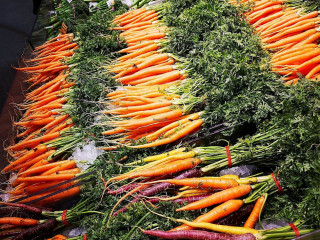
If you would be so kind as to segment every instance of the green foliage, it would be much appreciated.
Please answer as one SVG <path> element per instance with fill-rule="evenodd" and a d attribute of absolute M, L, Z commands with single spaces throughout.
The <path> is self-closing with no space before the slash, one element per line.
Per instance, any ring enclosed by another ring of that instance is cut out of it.
<path fill-rule="evenodd" d="M 304 9 L 306 12 L 319 11 L 320 9 L 320 1 L 318 0 L 289 0 L 287 4 L 292 7 L 296 7 Z"/>

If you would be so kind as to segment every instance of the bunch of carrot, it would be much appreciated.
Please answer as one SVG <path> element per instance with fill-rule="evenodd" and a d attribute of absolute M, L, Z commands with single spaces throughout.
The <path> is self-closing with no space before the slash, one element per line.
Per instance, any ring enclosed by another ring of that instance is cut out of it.
<path fill-rule="evenodd" d="M 319 79 L 320 73 L 319 57 L 320 49 L 317 44 L 320 37 L 319 26 L 319 17 L 317 11 L 306 14 L 302 14 L 302 9 L 293 9 L 284 5 L 287 1 L 283 0 L 270 1 L 266 0 L 249 0 L 247 1 L 243 0 L 239 2 L 234 0 L 230 0 L 230 4 L 252 4 L 253 6 L 250 11 L 243 14 L 254 28 L 261 38 L 264 48 L 271 51 L 271 66 L 273 71 L 282 75 L 286 84 L 296 84 L 300 78 L 306 78 L 315 81 Z"/>
<path fill-rule="evenodd" d="M 68 99 L 67 95 L 72 89 L 74 82 L 68 80 L 69 66 L 64 62 L 73 55 L 78 46 L 73 40 L 73 34 L 60 34 L 60 35 L 48 41 L 34 50 L 33 54 L 35 57 L 27 61 L 30 66 L 21 68 L 17 68 L 17 70 L 26 72 L 30 75 L 26 81 L 31 84 L 30 89 L 33 89 L 27 93 L 25 103 L 18 106 L 23 110 L 23 115 L 19 122 L 13 122 L 19 133 L 16 137 L 19 141 L 6 149 L 13 160 L 1 171 L 4 173 L 18 171 L 17 177 L 12 184 L 14 188 L 8 192 L 11 196 L 10 200 L 17 199 L 51 186 L 75 176 L 80 170 L 72 160 L 64 160 L 56 157 L 62 152 L 57 149 L 61 146 L 65 147 L 63 143 L 65 138 L 74 125 L 70 116 L 64 112 L 64 107 Z M 79 192 L 79 187 L 57 195 L 41 202 L 42 204 L 50 202 L 54 202 L 69 195 L 73 195 Z M 27 202 L 49 193 L 49 191 L 24 200 L 21 202 Z M 65 188 L 66 184 L 57 188 L 60 189 Z"/>
<path fill-rule="evenodd" d="M 166 239 L 261 239 L 270 232 L 258 231 L 253 229 L 258 221 L 264 208 L 267 197 L 267 192 L 276 188 L 273 178 L 270 176 L 240 178 L 235 175 L 227 175 L 220 177 L 197 177 L 200 173 L 195 170 L 189 170 L 172 179 L 168 179 L 153 181 L 151 177 L 144 181 L 134 184 L 128 184 L 116 190 L 110 191 L 109 189 L 109 194 L 121 194 L 127 192 L 124 197 L 138 193 L 129 204 L 142 200 L 154 204 L 160 201 L 172 201 L 176 203 L 185 205 L 175 210 L 178 211 L 191 211 L 214 207 L 190 222 L 180 219 L 176 221 L 184 224 L 167 232 L 156 230 L 142 231 L 146 234 Z M 177 186 L 183 187 L 177 191 L 173 191 L 179 194 L 173 197 L 167 197 Z M 202 228 L 212 230 L 216 232 L 221 232 L 222 234 L 211 232 L 194 230 L 194 228 Z M 295 234 L 291 229 L 286 228 L 286 234 L 291 237 Z M 128 205 L 117 211 L 113 216 L 128 209 Z M 276 240 L 285 235 L 276 235 L 276 229 L 273 236 Z M 170 190 L 162 197 L 156 196 L 167 190 Z M 299 234 L 304 234 L 313 230 L 302 230 Z M 244 218 L 246 219 L 243 227 L 232 227 L 241 225 Z"/>
<path fill-rule="evenodd" d="M 119 84 L 124 85 L 129 85 L 111 92 L 107 96 L 106 104 L 109 109 L 103 113 L 112 115 L 105 124 L 110 129 L 102 133 L 109 138 L 105 141 L 110 144 L 105 150 L 113 149 L 117 146 L 125 145 L 134 148 L 147 148 L 171 143 L 193 132 L 198 131 L 203 122 L 200 118 L 201 113 L 186 115 L 187 111 L 182 108 L 180 104 L 175 104 L 179 101 L 180 95 L 175 93 L 172 89 L 186 81 L 187 76 L 183 70 L 178 70 L 179 66 L 175 63 L 176 59 L 169 54 L 165 53 L 160 49 L 161 43 L 165 41 L 166 34 L 168 30 L 167 26 L 162 26 L 158 20 L 158 13 L 154 10 L 148 10 L 144 7 L 136 10 L 132 10 L 115 18 L 114 23 L 120 26 L 112 29 L 124 31 L 120 34 L 129 46 L 119 52 L 127 54 L 118 58 L 116 62 L 106 67 L 110 73 L 116 74 L 114 77 Z M 141 139 L 145 140 L 145 144 L 136 145 L 132 146 L 133 142 Z"/>
<path fill-rule="evenodd" d="M 25 240 L 34 239 L 37 237 L 47 237 L 56 225 L 56 220 L 52 218 L 47 220 L 38 220 L 44 217 L 41 215 L 47 211 L 52 211 L 51 209 L 47 209 L 36 207 L 34 207 L 23 204 L 10 203 L 0 202 L 0 211 L 1 215 L 0 220 L 0 239 L 7 239 L 9 238 L 15 240 Z"/>

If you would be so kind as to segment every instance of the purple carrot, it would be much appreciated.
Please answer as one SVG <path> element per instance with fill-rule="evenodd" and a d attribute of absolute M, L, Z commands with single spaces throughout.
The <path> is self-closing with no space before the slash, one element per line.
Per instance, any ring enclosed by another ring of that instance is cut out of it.
<path fill-rule="evenodd" d="M 171 231 L 169 232 L 157 230 L 142 230 L 145 234 L 154 236 L 159 238 L 166 239 L 180 239 L 201 240 L 255 240 L 256 238 L 251 234 L 234 235 L 222 233 L 217 233 L 199 230 L 189 230 Z"/>
<path fill-rule="evenodd" d="M 132 184 L 128 184 L 121 187 L 115 190 L 110 190 L 109 189 L 108 194 L 113 195 L 115 195 L 123 193 L 134 189 L 140 185 L 141 184 L 135 183 L 130 183 Z"/>
<path fill-rule="evenodd" d="M 247 204 L 243 206 L 237 211 L 233 213 L 232 213 L 225 217 L 220 219 L 214 223 L 219 225 L 238 226 L 243 222 L 243 218 L 247 215 L 251 213 L 254 207 L 254 203 L 250 203 L 252 204 Z"/>
<path fill-rule="evenodd" d="M 27 240 L 34 239 L 39 236 L 43 238 L 49 235 L 53 230 L 56 224 L 56 219 L 52 218 L 43 223 L 40 224 L 33 227 L 31 227 L 22 231 L 21 232 L 20 234 L 11 239 L 12 240 Z"/>
<path fill-rule="evenodd" d="M 42 212 L 42 210 L 40 208 L 34 207 L 24 204 L 11 203 L 7 202 L 0 202 L 0 204 L 6 205 L 9 206 L 15 207 L 26 210 L 30 212 L 41 214 Z"/>
<path fill-rule="evenodd" d="M 21 230 L 14 230 L 12 231 L 0 232 L 0 239 L 6 238 L 7 237 L 11 237 L 20 233 L 21 233 Z"/>
<path fill-rule="evenodd" d="M 174 203 L 183 204 L 188 203 L 188 204 L 193 202 L 198 201 L 211 195 L 212 194 L 204 194 L 206 195 L 193 196 L 181 198 L 173 200 Z"/>
<path fill-rule="evenodd" d="M 152 196 L 157 194 L 169 188 L 174 185 L 167 183 L 158 183 L 140 192 L 141 196 Z M 175 179 L 181 179 L 200 176 L 201 173 L 200 170 L 196 169 L 190 169 L 192 170 L 188 170 L 174 178 Z"/>

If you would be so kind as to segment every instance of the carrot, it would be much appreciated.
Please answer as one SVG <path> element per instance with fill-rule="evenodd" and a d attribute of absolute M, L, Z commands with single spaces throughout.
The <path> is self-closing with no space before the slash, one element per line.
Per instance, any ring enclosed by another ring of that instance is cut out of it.
<path fill-rule="evenodd" d="M 59 174 L 55 175 L 51 175 L 41 176 L 23 177 L 18 177 L 16 180 L 17 183 L 22 182 L 31 182 L 50 181 L 67 180 L 72 178 L 75 177 L 76 174 Z"/>
<path fill-rule="evenodd" d="M 319 65 L 315 67 L 306 75 L 307 76 L 305 77 L 310 79 L 313 75 L 317 74 L 320 70 L 320 65 Z"/>
<path fill-rule="evenodd" d="M 283 39 L 271 44 L 264 46 L 264 48 L 269 49 L 279 48 L 280 47 L 285 45 L 286 44 L 295 42 L 299 42 L 304 39 L 317 33 L 318 30 L 316 29 L 311 29 L 302 33 L 286 38 Z"/>
<path fill-rule="evenodd" d="M 61 132 L 56 132 L 49 134 L 33 139 L 26 142 L 19 143 L 13 146 L 7 148 L 8 150 L 12 150 L 17 151 L 22 150 L 26 148 L 33 148 L 39 145 L 40 144 L 44 143 L 59 137 L 61 136 L 60 133 Z"/>
<path fill-rule="evenodd" d="M 126 53 L 130 52 L 134 50 L 141 49 L 144 47 L 148 46 L 155 43 L 155 41 L 153 40 L 149 40 L 144 42 L 131 47 L 128 47 L 117 52 L 120 53 Z"/>
<path fill-rule="evenodd" d="M 271 14 L 268 16 L 264 18 L 262 18 L 253 24 L 254 27 L 257 27 L 267 23 L 284 15 L 286 13 L 282 11 L 279 12 L 277 12 L 273 14 Z"/>
<path fill-rule="evenodd" d="M 251 240 L 255 238 L 250 238 L 246 235 L 243 239 L 238 236 L 229 234 L 222 233 L 218 233 L 200 230 L 189 230 L 173 231 L 169 232 L 157 230 L 140 230 L 145 234 L 149 235 L 162 239 L 184 239 L 205 240 Z"/>
<path fill-rule="evenodd" d="M 10 224 L 18 226 L 30 226 L 39 224 L 39 221 L 34 219 L 27 219 L 16 217 L 3 217 L 1 218 L 0 219 L 0 224 Z"/>
<path fill-rule="evenodd" d="M 139 177 L 151 177 L 160 176 L 168 174 L 172 174 L 186 170 L 190 169 L 198 165 L 201 161 L 200 159 L 192 158 L 188 158 L 190 159 L 185 159 L 176 161 L 167 166 L 148 169 L 138 171 L 131 173 L 123 174 L 119 176 L 117 176 L 108 180 L 108 182 L 115 180 L 120 180 L 125 178 L 129 179 Z"/>
<path fill-rule="evenodd" d="M 235 187 L 231 188 L 215 193 L 208 197 L 193 203 L 187 205 L 176 210 L 177 211 L 181 211 L 192 210 L 201 209 L 207 207 L 224 202 L 228 200 L 238 198 L 248 194 L 251 190 L 251 186 L 249 185 L 240 185 Z"/>
<path fill-rule="evenodd" d="M 46 183 L 42 182 L 38 183 L 34 183 L 23 188 L 22 191 L 22 192 L 27 193 L 32 193 L 40 191 L 40 190 L 48 188 L 54 186 L 59 183 L 61 183 L 61 181 L 56 181 L 52 182 L 48 182 Z M 67 183 L 53 189 L 55 191 L 60 189 L 64 189 L 71 186 L 75 184 L 75 182 L 70 182 L 72 183 Z"/>
<path fill-rule="evenodd" d="M 293 46 L 298 47 L 299 45 L 299 47 L 304 45 L 307 44 L 313 43 L 317 42 L 320 37 L 320 32 L 317 32 L 317 33 L 310 36 L 306 38 L 302 41 L 299 43 L 298 43 L 295 45 Z"/>
<path fill-rule="evenodd" d="M 281 11 L 283 7 L 284 6 L 278 5 L 274 5 L 276 6 L 272 6 L 265 9 L 263 9 L 259 11 L 255 12 L 255 15 L 251 17 L 249 15 L 249 23 L 252 24 L 254 23 L 264 16 L 276 11 Z"/>
<path fill-rule="evenodd" d="M 15 167 L 29 159 L 40 155 L 46 152 L 49 149 L 43 144 L 38 145 L 38 146 L 31 150 L 26 154 L 13 162 L 12 162 L 1 171 L 2 173 L 7 171 Z"/>
<path fill-rule="evenodd" d="M 20 176 L 24 177 L 29 176 L 35 174 L 41 173 L 46 171 L 57 166 L 67 162 L 69 162 L 69 160 L 63 160 L 65 161 L 60 161 L 52 163 L 48 163 L 48 164 L 33 168 L 31 168 L 17 175 Z"/>
<path fill-rule="evenodd" d="M 129 129 L 135 128 L 141 126 L 143 126 L 154 123 L 155 122 L 161 122 L 171 120 L 173 120 L 179 117 L 183 114 L 183 111 L 180 109 L 176 109 L 178 110 L 171 110 L 173 111 L 157 114 L 156 114 L 152 116 L 141 119 L 135 120 L 130 120 L 124 124 L 119 125 L 124 128 Z M 117 124 L 121 123 L 122 122 L 118 122 Z"/>
<path fill-rule="evenodd" d="M 124 84 L 126 84 L 130 83 L 134 80 L 145 78 L 150 76 L 154 76 L 158 77 L 159 74 L 161 74 L 169 72 L 174 70 L 174 67 L 170 65 L 160 66 L 160 67 L 156 65 L 157 66 L 152 66 L 139 71 L 133 74 L 123 77 L 117 79 L 117 81 L 119 81 Z"/>
<path fill-rule="evenodd" d="M 226 233 L 231 234 L 238 234 L 236 235 L 245 234 L 251 234 L 253 235 L 258 234 L 258 230 L 253 229 L 249 228 L 240 227 L 228 226 L 220 225 L 204 222 L 190 222 L 182 219 L 178 219 L 175 221 L 182 223 L 183 223 L 189 227 L 196 228 L 208 229 L 213 231 Z"/>
<path fill-rule="evenodd" d="M 42 213 L 42 209 L 35 207 L 23 204 L 12 203 L 6 202 L 0 202 L 0 204 L 1 204 L 5 205 L 19 208 L 25 210 L 29 212 L 40 214 Z"/>
<path fill-rule="evenodd" d="M 62 200 L 67 198 L 74 197 L 74 196 L 79 194 L 81 190 L 79 186 L 72 188 L 57 194 L 47 198 L 39 202 L 39 204 L 44 205 L 46 205 L 54 203 Z M 31 198 L 26 199 L 21 201 L 22 202 L 28 202 L 30 201 L 46 195 L 50 193 L 48 192 L 46 193 L 37 195 Z"/>
<path fill-rule="evenodd" d="M 146 105 L 130 107 L 113 109 L 111 110 L 105 111 L 106 114 L 110 113 L 111 114 L 122 114 L 134 112 L 147 110 L 156 109 L 162 107 L 170 106 L 173 103 L 170 101 L 161 101 L 163 102 L 158 102 L 147 104 Z"/>
<path fill-rule="evenodd" d="M 166 35 L 166 33 L 152 33 L 154 34 L 150 33 L 152 34 L 147 34 L 143 36 L 137 37 L 130 39 L 126 40 L 127 43 L 140 42 L 138 41 L 148 40 L 152 40 L 164 38 Z"/>
<path fill-rule="evenodd" d="M 182 76 L 181 72 L 177 70 L 175 70 L 170 72 L 159 75 L 161 76 L 156 76 L 155 80 L 147 81 L 140 83 L 142 81 L 137 81 L 129 83 L 133 85 L 144 86 L 149 86 L 161 84 L 166 83 L 177 80 Z"/>
<path fill-rule="evenodd" d="M 237 181 L 233 179 L 229 178 L 188 178 L 184 179 L 175 180 L 177 179 L 160 180 L 159 182 L 164 182 L 169 183 L 174 185 L 187 186 L 201 188 L 223 189 L 226 189 L 233 188 L 239 185 Z M 229 191 L 229 195 L 230 193 L 232 191 Z"/>
<path fill-rule="evenodd" d="M 203 124 L 203 120 L 201 119 L 200 119 L 193 121 L 191 124 L 177 132 L 169 137 L 163 139 L 157 140 L 153 142 L 141 145 L 131 146 L 128 147 L 135 148 L 146 148 L 153 147 L 165 144 L 171 143 L 187 135 L 197 129 Z"/>
<path fill-rule="evenodd" d="M 281 39 L 281 37 L 282 37 L 289 34 L 295 34 L 312 28 L 316 27 L 316 23 L 314 22 L 310 22 L 312 23 L 307 23 L 303 25 L 295 27 L 291 27 L 291 28 L 281 32 L 269 38 L 265 39 L 262 40 L 263 44 L 264 43 L 274 42 Z"/>
<path fill-rule="evenodd" d="M 132 58 L 139 56 L 144 53 L 157 50 L 160 47 L 156 44 L 151 44 L 133 52 L 133 53 L 128 54 L 117 59 L 119 61 L 124 61 L 129 59 Z"/>
<path fill-rule="evenodd" d="M 314 57 L 318 56 L 320 53 L 320 48 L 316 48 L 316 49 L 309 51 L 308 51 L 305 53 L 297 56 L 291 57 L 285 60 L 279 61 L 273 64 L 275 64 L 279 66 L 289 64 L 297 64 L 304 62 L 313 58 Z"/>
<path fill-rule="evenodd" d="M 243 206 L 243 200 L 239 200 L 235 199 L 237 200 L 229 200 L 225 202 L 214 208 L 208 212 L 200 216 L 193 221 L 193 223 L 208 223 L 216 221 L 238 210 Z M 190 230 L 194 228 L 185 224 L 170 230 L 171 231 Z"/>
<path fill-rule="evenodd" d="M 190 121 L 197 120 L 201 114 L 201 111 L 200 113 L 196 113 L 189 115 L 186 116 L 182 119 L 174 122 L 170 124 L 169 124 L 153 133 L 146 136 L 147 141 L 152 141 L 156 139 L 164 133 L 170 130 L 184 124 L 185 123 Z"/>
<path fill-rule="evenodd" d="M 48 157 L 54 153 L 55 153 L 55 150 L 48 150 L 48 151 L 40 155 L 33 158 L 30 158 L 30 160 L 24 163 L 18 165 L 12 168 L 12 170 L 16 170 L 30 167 L 31 166 L 39 162 L 43 162 L 42 163 L 41 165 L 45 164 L 49 162 L 47 159 Z"/>
<path fill-rule="evenodd" d="M 262 36 L 273 34 L 278 31 L 288 26 L 290 26 L 294 24 L 300 20 L 300 18 L 298 14 L 294 13 L 289 13 L 291 14 L 284 14 L 283 17 L 280 18 L 276 20 L 273 21 L 276 21 L 271 24 L 265 24 L 265 26 L 259 27 L 258 26 L 257 31 L 261 33 Z"/>
<path fill-rule="evenodd" d="M 130 74 L 146 68 L 162 61 L 164 61 L 168 59 L 169 58 L 168 54 L 164 53 L 160 54 L 156 54 L 145 59 L 145 61 L 137 65 L 135 65 L 125 70 L 124 70 L 114 77 L 117 78 L 122 77 L 122 76 Z"/>
<path fill-rule="evenodd" d="M 66 170 L 71 168 L 75 168 L 76 166 L 75 161 L 73 160 L 69 161 L 71 160 L 67 160 L 65 161 L 61 161 L 57 162 L 61 164 L 56 164 L 54 167 L 54 168 L 49 169 L 41 174 L 40 174 L 41 176 L 50 175 L 57 172 L 64 170 Z"/>
<path fill-rule="evenodd" d="M 265 197 L 263 194 L 256 202 L 255 206 L 250 215 L 246 221 L 244 225 L 244 228 L 254 228 L 258 220 L 262 210 L 265 204 Z"/>

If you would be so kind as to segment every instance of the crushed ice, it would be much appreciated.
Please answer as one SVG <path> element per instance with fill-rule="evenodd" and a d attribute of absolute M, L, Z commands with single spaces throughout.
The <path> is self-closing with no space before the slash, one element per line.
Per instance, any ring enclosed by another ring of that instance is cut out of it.
<path fill-rule="evenodd" d="M 78 167 L 83 171 L 89 168 L 89 166 L 93 164 L 97 157 L 101 155 L 103 152 L 102 150 L 98 150 L 95 146 L 93 141 L 86 143 L 80 143 L 75 149 L 75 150 L 72 155 L 69 159 L 75 160 L 77 167 Z"/>
<path fill-rule="evenodd" d="M 253 165 L 241 165 L 243 166 L 238 166 L 226 169 L 224 169 L 219 172 L 219 176 L 228 175 L 236 175 L 240 177 L 247 177 L 251 175 L 256 171 L 257 167 Z"/>

